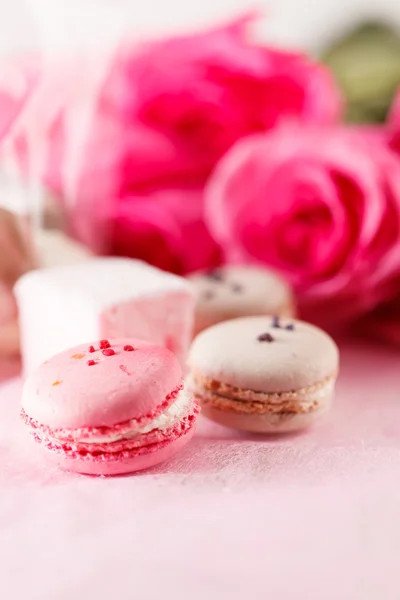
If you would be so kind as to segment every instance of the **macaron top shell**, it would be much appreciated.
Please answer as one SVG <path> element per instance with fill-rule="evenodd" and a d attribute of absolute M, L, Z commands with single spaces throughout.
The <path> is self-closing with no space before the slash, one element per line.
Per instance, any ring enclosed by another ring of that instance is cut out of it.
<path fill-rule="evenodd" d="M 275 319 L 270 317 L 248 317 L 222 322 L 198 334 L 192 345 L 189 358 L 189 364 L 194 372 L 203 377 L 243 389 L 266 393 L 294 391 L 322 381 L 326 378 L 337 373 L 339 362 L 339 353 L 336 344 L 326 333 L 316 327 L 304 322 L 280 318 L 278 327 Z"/>
<path fill-rule="evenodd" d="M 196 291 L 198 309 L 205 313 L 209 312 L 214 314 L 220 312 L 222 316 L 231 315 L 232 317 L 265 314 L 273 314 L 293 303 L 293 296 L 289 285 L 279 275 L 272 271 L 261 267 L 232 265 L 223 267 L 209 272 L 200 272 L 192 274 L 189 278 Z"/>
<path fill-rule="evenodd" d="M 50 428 L 57 429 L 72 429 L 84 427 L 108 427 L 116 424 L 149 416 L 166 407 L 169 395 L 181 387 L 182 375 L 181 367 L 173 354 L 165 348 L 137 340 L 127 339 L 125 340 L 110 340 L 111 348 L 99 348 L 99 341 L 80 345 L 56 355 L 41 365 L 25 382 L 22 397 L 22 408 L 29 417 Z M 95 352 L 89 350 L 90 346 L 94 346 Z M 135 350 L 123 349 L 128 346 Z"/>

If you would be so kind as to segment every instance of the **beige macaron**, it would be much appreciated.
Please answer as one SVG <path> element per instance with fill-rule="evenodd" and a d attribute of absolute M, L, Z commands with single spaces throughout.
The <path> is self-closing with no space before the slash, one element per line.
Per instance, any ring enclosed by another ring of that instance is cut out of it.
<path fill-rule="evenodd" d="M 221 424 L 232 428 L 262 433 L 295 431 L 309 426 L 329 409 L 339 368 L 339 351 L 333 340 L 322 330 L 305 322 L 276 317 L 248 317 L 224 322 L 207 329 L 197 336 L 192 345 L 189 357 L 190 368 L 189 385 L 202 406 L 203 414 Z"/>
<path fill-rule="evenodd" d="M 295 304 L 293 294 L 289 285 L 280 275 L 266 268 L 253 266 L 239 266 L 229 265 L 210 271 L 204 271 L 195 273 L 189 276 L 195 292 L 196 300 L 196 306 L 194 335 L 215 324 L 223 321 L 241 317 L 257 315 L 275 315 L 291 317 L 295 316 Z"/>

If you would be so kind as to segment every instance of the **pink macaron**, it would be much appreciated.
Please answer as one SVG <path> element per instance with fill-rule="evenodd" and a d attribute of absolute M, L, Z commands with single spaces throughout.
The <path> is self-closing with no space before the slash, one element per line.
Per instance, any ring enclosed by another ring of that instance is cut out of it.
<path fill-rule="evenodd" d="M 153 466 L 171 457 L 189 441 L 193 434 L 199 404 L 183 388 L 181 367 L 172 353 L 165 348 L 145 342 L 131 339 L 127 340 L 106 340 L 80 345 L 56 355 L 44 363 L 26 380 L 23 390 L 21 416 L 35 439 L 51 457 L 66 469 L 91 475 L 113 475 L 132 472 Z"/>

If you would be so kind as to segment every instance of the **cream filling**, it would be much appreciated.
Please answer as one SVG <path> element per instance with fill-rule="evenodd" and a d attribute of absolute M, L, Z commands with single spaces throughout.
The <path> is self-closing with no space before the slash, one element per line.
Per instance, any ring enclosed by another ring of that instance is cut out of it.
<path fill-rule="evenodd" d="M 133 427 L 120 433 L 113 435 L 98 436 L 83 438 L 78 438 L 74 439 L 74 443 L 97 444 L 106 444 L 118 441 L 132 438 L 136 436 L 145 434 L 156 429 L 162 431 L 172 427 L 183 419 L 187 414 L 192 403 L 192 396 L 184 389 L 179 392 L 175 401 L 169 406 L 167 410 L 145 425 L 141 427 Z"/>

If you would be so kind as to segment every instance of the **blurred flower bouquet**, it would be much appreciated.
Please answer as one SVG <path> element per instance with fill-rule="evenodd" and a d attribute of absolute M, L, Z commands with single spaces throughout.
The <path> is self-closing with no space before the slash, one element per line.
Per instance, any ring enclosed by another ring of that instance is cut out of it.
<path fill-rule="evenodd" d="M 288 54 L 252 44 L 246 40 L 248 20 L 244 19 L 227 26 L 188 37 L 182 37 L 140 46 L 125 44 L 118 52 L 103 86 L 85 143 L 76 192 L 81 207 L 89 196 L 109 207 L 109 222 L 113 229 L 107 251 L 142 258 L 160 267 L 182 273 L 218 264 L 223 256 L 220 246 L 212 236 L 204 219 L 204 188 L 214 168 L 223 155 L 239 140 L 253 133 L 271 130 L 287 118 L 297 117 L 303 121 L 321 124 L 335 122 L 340 115 L 340 96 L 328 72 L 304 56 Z M 46 175 L 48 184 L 61 198 L 66 197 L 62 179 L 63 161 L 63 114 L 53 133 L 51 159 Z M 81 233 L 83 224 L 75 220 L 75 231 Z"/>
<path fill-rule="evenodd" d="M 211 268 L 225 261 L 269 264 L 284 273 L 296 288 L 302 313 L 331 327 L 367 320 L 363 324 L 400 342 L 400 336 L 389 323 L 400 318 L 400 163 L 396 153 L 400 148 L 400 111 L 393 109 L 390 123 L 379 128 L 350 127 L 341 123 L 344 105 L 330 70 L 302 54 L 289 53 L 254 43 L 248 34 L 252 19 L 245 18 L 224 26 L 186 37 L 179 37 L 138 45 L 125 41 L 119 46 L 98 92 L 79 142 L 79 160 L 68 149 L 69 128 L 81 128 L 76 116 L 76 95 L 70 92 L 76 83 L 70 69 L 63 74 L 65 95 L 60 97 L 57 110 L 50 111 L 52 95 L 42 91 L 36 101 L 42 114 L 53 113 L 53 119 L 43 132 L 48 150 L 42 174 L 44 184 L 58 197 L 68 214 L 73 235 L 98 250 L 99 214 L 108 234 L 101 239 L 103 252 L 141 258 L 161 268 L 182 274 L 202 268 Z M 22 164 L 35 150 L 35 144 L 26 144 L 22 130 L 17 150 Z"/>

